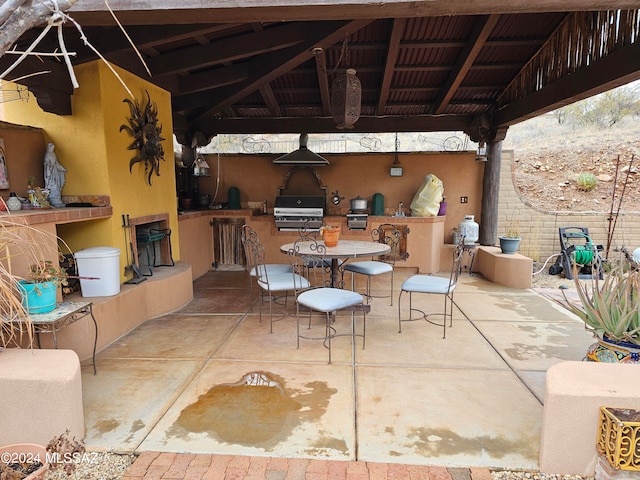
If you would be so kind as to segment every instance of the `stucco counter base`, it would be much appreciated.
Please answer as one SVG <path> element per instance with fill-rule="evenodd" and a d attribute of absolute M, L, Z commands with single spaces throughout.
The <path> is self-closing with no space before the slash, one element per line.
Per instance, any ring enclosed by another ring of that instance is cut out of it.
<path fill-rule="evenodd" d="M 2 428 L 0 428 L 0 445 L 20 443 L 34 443 L 46 446 L 52 439 L 70 430 L 70 438 L 84 439 L 85 433 L 80 362 L 76 353 L 70 350 L 28 349 L 8 348 L 0 352 L 0 386 L 0 409 L 3 413 Z"/>

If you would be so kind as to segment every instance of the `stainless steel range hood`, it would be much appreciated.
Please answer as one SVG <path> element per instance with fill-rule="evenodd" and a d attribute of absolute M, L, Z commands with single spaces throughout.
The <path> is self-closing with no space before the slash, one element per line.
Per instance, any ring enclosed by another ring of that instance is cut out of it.
<path fill-rule="evenodd" d="M 281 165 L 286 165 L 323 166 L 329 165 L 329 161 L 317 154 L 311 151 L 307 148 L 308 138 L 308 134 L 304 133 L 300 135 L 299 144 L 299 149 L 287 154 L 285 154 L 273 160 L 272 164 Z"/>

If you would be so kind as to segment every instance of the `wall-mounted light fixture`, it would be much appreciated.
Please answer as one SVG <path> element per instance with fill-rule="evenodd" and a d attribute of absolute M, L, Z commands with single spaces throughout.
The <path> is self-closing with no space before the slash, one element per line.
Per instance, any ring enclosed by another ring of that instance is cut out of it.
<path fill-rule="evenodd" d="M 399 145 L 398 135 L 396 131 L 395 138 L 395 154 L 394 161 L 390 169 L 390 176 L 394 176 L 398 177 L 403 175 L 403 169 L 400 165 L 398 153 Z"/>
<path fill-rule="evenodd" d="M 479 141 L 478 144 L 477 151 L 477 155 L 475 159 L 478 162 L 485 162 L 487 161 L 486 150 L 486 145 L 484 141 Z"/>

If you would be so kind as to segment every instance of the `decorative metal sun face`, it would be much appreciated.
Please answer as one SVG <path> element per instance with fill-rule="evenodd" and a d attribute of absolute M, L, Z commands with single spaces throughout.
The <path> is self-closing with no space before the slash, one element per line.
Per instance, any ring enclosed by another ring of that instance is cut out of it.
<path fill-rule="evenodd" d="M 151 178 L 154 172 L 159 176 L 160 174 L 159 168 L 160 160 L 164 160 L 164 150 L 161 143 L 165 138 L 161 137 L 162 130 L 162 126 L 158 124 L 158 109 L 156 104 L 151 102 L 149 92 L 146 90 L 147 98 L 146 104 L 142 105 L 136 99 L 134 103 L 128 99 L 122 100 L 130 105 L 131 117 L 128 119 L 129 125 L 120 125 L 120 133 L 124 130 L 133 136 L 134 140 L 128 148 L 130 150 L 137 150 L 136 156 L 131 159 L 129 166 L 131 173 L 133 165 L 139 162 L 144 162 L 148 185 L 151 185 Z"/>

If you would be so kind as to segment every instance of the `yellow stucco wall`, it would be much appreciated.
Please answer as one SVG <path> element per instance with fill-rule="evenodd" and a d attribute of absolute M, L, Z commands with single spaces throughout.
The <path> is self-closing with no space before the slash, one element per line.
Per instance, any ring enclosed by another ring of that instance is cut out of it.
<path fill-rule="evenodd" d="M 80 86 L 72 96 L 73 116 L 60 116 L 43 112 L 32 97 L 28 102 L 14 102 L 5 106 L 5 119 L 10 122 L 42 128 L 47 141 L 53 142 L 60 163 L 68 170 L 62 195 L 109 195 L 114 215 L 109 219 L 84 222 L 59 226 L 58 233 L 74 251 L 95 246 L 109 246 L 121 248 L 121 267 L 127 264 L 127 250 L 121 216 L 127 214 L 132 218 L 168 212 L 170 228 L 177 228 L 177 217 L 172 133 L 171 99 L 169 93 L 121 69 L 115 69 L 136 98 L 132 99 L 113 73 L 101 60 L 76 67 L 75 71 Z M 146 104 L 146 90 L 157 106 L 159 122 L 163 130 L 165 158 L 160 165 L 160 176 L 152 175 L 151 186 L 147 184 L 144 163 L 135 163 L 130 174 L 128 164 L 137 152 L 128 149 L 134 139 L 129 133 L 120 131 L 120 126 L 127 123 L 132 111 L 124 98 Z M 172 247 L 177 261 L 179 249 L 178 235 L 171 235 Z M 124 267 L 120 276 L 124 280 Z"/>

